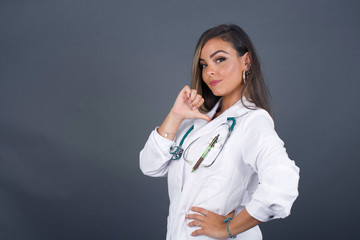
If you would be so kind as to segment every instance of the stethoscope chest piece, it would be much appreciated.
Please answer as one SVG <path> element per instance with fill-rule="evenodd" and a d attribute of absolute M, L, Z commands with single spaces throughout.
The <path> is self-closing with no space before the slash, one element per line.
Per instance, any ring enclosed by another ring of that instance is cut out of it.
<path fill-rule="evenodd" d="M 180 159 L 183 153 L 184 149 L 180 146 L 172 146 L 170 149 L 170 154 L 172 154 L 171 160 L 172 158 L 172 160 L 176 160 Z"/>

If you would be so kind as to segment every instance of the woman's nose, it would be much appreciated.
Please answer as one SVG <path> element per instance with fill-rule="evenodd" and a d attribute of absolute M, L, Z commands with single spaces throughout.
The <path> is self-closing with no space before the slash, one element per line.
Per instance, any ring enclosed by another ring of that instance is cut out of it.
<path fill-rule="evenodd" d="M 206 69 L 206 75 L 210 76 L 214 76 L 215 74 L 215 69 L 213 67 L 207 66 Z"/>

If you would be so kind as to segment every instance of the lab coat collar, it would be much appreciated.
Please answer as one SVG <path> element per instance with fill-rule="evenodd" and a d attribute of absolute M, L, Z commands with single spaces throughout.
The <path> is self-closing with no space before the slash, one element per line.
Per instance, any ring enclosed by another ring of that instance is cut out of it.
<path fill-rule="evenodd" d="M 250 109 L 256 109 L 256 105 L 253 103 L 247 100 L 246 97 L 243 97 L 241 102 L 241 99 L 239 100 L 233 105 L 218 117 L 238 117 L 243 115 L 243 114 L 248 112 L 252 110 Z M 212 119 L 216 113 L 216 111 L 221 103 L 222 101 L 222 97 L 211 110 L 206 114 Z"/>
<path fill-rule="evenodd" d="M 228 117 L 234 117 L 236 118 L 244 115 L 256 108 L 255 104 L 250 102 L 244 97 L 242 98 L 243 102 L 242 103 L 241 99 L 220 115 L 216 118 L 208 122 L 206 120 L 200 119 L 196 119 L 194 122 L 194 129 L 196 133 L 190 138 L 194 139 L 196 138 L 205 132 L 210 130 L 210 129 L 214 128 L 220 124 L 224 123 L 225 120 L 226 122 Z M 216 111 L 221 103 L 222 99 L 220 99 L 215 105 L 207 114 L 211 119 L 213 118 L 216 113 Z"/>

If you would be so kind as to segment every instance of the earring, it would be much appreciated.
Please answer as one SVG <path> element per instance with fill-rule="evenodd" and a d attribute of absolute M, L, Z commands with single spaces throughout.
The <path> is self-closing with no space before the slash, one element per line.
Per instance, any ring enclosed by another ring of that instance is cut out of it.
<path fill-rule="evenodd" d="M 245 85 L 246 83 L 246 72 L 244 68 L 243 73 L 243 81 Z"/>

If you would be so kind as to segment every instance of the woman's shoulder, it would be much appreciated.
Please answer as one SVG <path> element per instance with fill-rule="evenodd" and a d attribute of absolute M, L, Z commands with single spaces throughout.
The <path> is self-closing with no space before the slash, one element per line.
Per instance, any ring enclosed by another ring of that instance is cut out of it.
<path fill-rule="evenodd" d="M 243 117 L 242 122 L 241 120 L 242 129 L 257 129 L 270 128 L 274 128 L 274 123 L 273 119 L 269 113 L 265 110 L 261 108 L 255 108 L 250 110 L 249 110 L 247 114 Z"/>
<path fill-rule="evenodd" d="M 249 118 L 264 117 L 269 118 L 272 122 L 273 120 L 270 114 L 265 109 L 259 108 L 255 108 L 250 110 L 248 115 L 247 117 Z"/>

